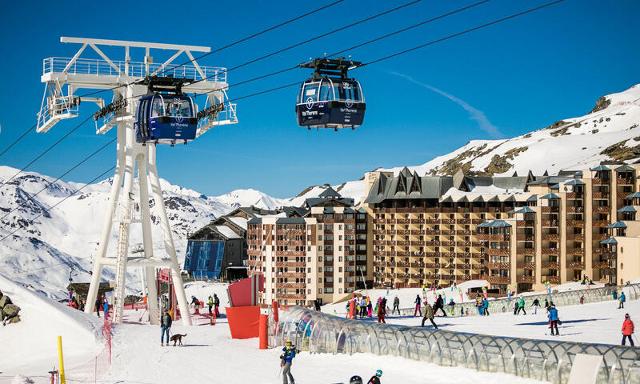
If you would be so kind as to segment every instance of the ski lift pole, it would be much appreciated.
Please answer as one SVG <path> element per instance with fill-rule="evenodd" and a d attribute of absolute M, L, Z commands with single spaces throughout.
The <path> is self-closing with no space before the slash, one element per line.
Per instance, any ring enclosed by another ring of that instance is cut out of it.
<path fill-rule="evenodd" d="M 62 345 L 62 336 L 58 336 L 57 341 L 59 363 L 60 384 L 66 384 L 66 380 L 64 366 L 63 350 Z"/>

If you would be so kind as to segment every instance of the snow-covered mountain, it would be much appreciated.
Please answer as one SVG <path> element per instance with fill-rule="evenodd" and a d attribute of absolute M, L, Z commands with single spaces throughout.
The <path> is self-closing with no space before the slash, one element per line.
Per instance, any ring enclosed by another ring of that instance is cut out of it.
<path fill-rule="evenodd" d="M 0 240 L 21 226 L 14 234 L 0 242 L 0 271 L 20 282 L 31 285 L 37 289 L 57 297 L 64 295 L 60 288 L 66 286 L 70 272 L 76 281 L 88 281 L 88 273 L 91 269 L 91 258 L 96 250 L 103 217 L 106 211 L 111 181 L 107 180 L 88 186 L 53 209 L 51 207 L 70 195 L 84 184 L 60 181 L 32 172 L 25 172 L 15 177 L 0 189 Z M 195 191 L 171 184 L 165 180 L 161 180 L 166 208 L 178 254 L 183 258 L 188 234 L 198 229 L 216 217 L 224 214 L 241 205 L 254 205 L 264 208 L 272 209 L 283 204 L 278 200 L 254 190 L 244 191 L 240 190 L 218 197 L 206 196 Z M 160 246 L 162 239 L 159 221 L 152 217 L 154 242 Z M 9 167 L 0 167 L 0 182 L 9 179 L 19 171 Z M 132 250 L 142 243 L 141 232 L 134 224 L 131 240 Z"/>
<path fill-rule="evenodd" d="M 541 175 L 546 171 L 553 175 L 561 170 L 569 170 L 594 166 L 605 160 L 633 161 L 640 158 L 640 83 L 622 92 L 604 96 L 598 99 L 590 113 L 583 116 L 563 119 L 543 128 L 510 139 L 490 140 L 473 140 L 452 152 L 435 158 L 423 164 L 407 167 L 421 175 L 451 175 L 461 168 L 466 174 L 510 176 L 515 172 L 521 175 L 526 175 L 530 169 L 535 175 Z M 365 182 L 362 180 L 350 181 L 334 187 L 342 194 L 360 201 L 366 194 Z M 308 188 L 299 196 L 291 200 L 298 202 L 315 195 L 323 190 L 325 186 L 314 186 Z M 398 173 L 404 166 L 392 168 L 379 168 L 378 170 Z"/>
<path fill-rule="evenodd" d="M 0 243 L 0 272 L 54 296 L 62 296 L 71 269 L 75 280 L 87 280 L 108 198 L 110 179 L 90 185 L 77 195 L 70 198 L 55 209 L 48 208 L 74 192 L 81 184 L 59 181 L 52 183 L 53 179 L 36 173 L 22 173 L 0 189 L 0 239 L 20 225 L 25 227 Z M 640 84 L 628 90 L 599 98 L 591 113 L 580 117 L 565 118 L 546 127 L 511 139 L 493 140 L 473 140 L 461 148 L 420 165 L 408 167 L 422 175 L 449 175 L 462 168 L 466 173 L 493 175 L 525 174 L 530 170 L 537 174 L 592 166 L 609 159 L 632 161 L 640 156 Z M 239 206 L 253 205 L 269 209 L 287 205 L 300 206 L 306 198 L 318 196 L 328 185 L 311 186 L 293 198 L 277 199 L 254 189 L 238 190 L 219 196 L 206 196 L 198 192 L 171 184 L 163 180 L 162 184 L 166 206 L 179 256 L 183 258 L 187 235 L 218 216 L 226 213 Z M 364 178 L 333 186 L 343 196 L 362 201 L 367 192 Z M 18 170 L 0 166 L 0 182 L 9 179 Z M 133 248 L 142 241 L 135 230 L 130 241 Z M 162 232 L 154 224 L 154 240 L 160 242 Z M 402 167 L 379 170 L 399 172 Z M 30 219 L 42 215 L 31 223 Z M 45 189 L 32 199 L 41 189 Z"/>

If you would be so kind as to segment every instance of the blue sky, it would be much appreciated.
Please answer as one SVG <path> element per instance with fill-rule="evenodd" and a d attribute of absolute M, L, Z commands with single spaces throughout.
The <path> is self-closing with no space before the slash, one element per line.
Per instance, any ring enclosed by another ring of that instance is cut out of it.
<path fill-rule="evenodd" d="M 311 184 L 334 183 L 360 178 L 363 172 L 380 167 L 420 164 L 465 144 L 469 140 L 513 136 L 548 125 L 556 120 L 587 113 L 600 95 L 620 91 L 640 82 L 637 70 L 640 55 L 636 16 L 640 13 L 640 2 L 631 0 L 603 1 L 569 0 L 551 8 L 352 72 L 362 82 L 368 103 L 365 124 L 355 131 L 306 130 L 296 126 L 294 110 L 296 88 L 290 88 L 238 102 L 239 124 L 215 129 L 189 145 L 158 150 L 161 177 L 209 195 L 224 193 L 237 188 L 255 188 L 278 197 L 292 196 Z M 72 55 L 77 47 L 59 43 L 60 35 L 200 45 L 216 48 L 330 1 L 250 1 L 189 3 L 189 8 L 172 0 L 148 2 L 13 2 L 0 12 L 0 72 L 4 74 L 0 94 L 0 150 L 34 122 L 44 90 L 40 78 L 43 57 Z M 229 73 L 229 81 L 233 83 L 301 62 L 308 58 L 333 52 L 466 4 L 473 1 L 423 1 L 409 8 Z M 345 0 L 342 4 L 268 34 L 203 59 L 201 64 L 230 67 L 404 2 Z M 365 62 L 541 3 L 537 1 L 494 0 L 490 3 L 352 52 L 352 57 Z M 30 168 L 56 177 L 113 136 L 96 136 L 92 125 L 88 123 Z M 20 168 L 78 123 L 80 119 L 60 123 L 46 135 L 33 133 L 0 159 L 0 163 Z M 303 69 L 229 90 L 232 98 L 306 78 L 307 74 Z M 110 149 L 73 172 L 66 179 L 88 181 L 114 163 L 114 149 Z M 96 109 L 86 103 L 83 110 L 88 114 Z"/>

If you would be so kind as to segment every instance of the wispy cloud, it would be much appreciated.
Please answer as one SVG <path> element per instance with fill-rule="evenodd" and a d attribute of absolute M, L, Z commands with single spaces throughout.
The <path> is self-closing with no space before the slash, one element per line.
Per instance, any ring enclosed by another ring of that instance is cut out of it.
<path fill-rule="evenodd" d="M 448 99 L 457 104 L 465 110 L 469 114 L 470 118 L 478 123 L 479 128 L 486 132 L 488 134 L 495 138 L 499 138 L 504 136 L 496 126 L 491 123 L 483 111 L 477 109 L 464 100 L 457 97 L 431 85 L 421 82 L 408 75 L 392 71 L 391 74 L 402 78 L 410 82 L 436 93 Z"/>

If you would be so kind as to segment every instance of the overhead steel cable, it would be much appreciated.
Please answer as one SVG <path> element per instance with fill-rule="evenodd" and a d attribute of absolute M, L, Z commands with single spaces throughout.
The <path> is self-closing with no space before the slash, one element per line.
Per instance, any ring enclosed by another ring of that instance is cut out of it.
<path fill-rule="evenodd" d="M 350 23 L 315 36 L 269 53 L 243 63 L 227 69 L 227 73 L 246 66 L 271 57 L 317 40 L 368 22 L 416 4 L 423 0 L 413 0 L 386 10 Z M 195 84 L 212 78 L 216 75 L 213 75 L 188 83 L 190 85 Z"/>
<path fill-rule="evenodd" d="M 423 48 L 443 42 L 469 33 L 495 25 L 515 18 L 529 14 L 560 3 L 566 0 L 556 0 L 551 2 L 550 2 L 515 13 L 471 28 L 420 44 L 416 46 L 399 51 L 362 64 L 356 68 L 359 68 L 374 64 Z M 279 86 L 278 86 L 243 96 L 234 98 L 229 101 L 235 101 L 272 92 L 286 88 L 300 85 L 300 82 L 294 82 Z"/>
<path fill-rule="evenodd" d="M 302 14 L 286 20 L 274 25 L 227 44 L 221 47 L 194 58 L 184 62 L 172 69 L 179 68 L 210 55 L 214 53 L 218 53 L 222 51 L 262 35 L 307 17 L 324 10 L 332 7 L 345 1 L 346 0 L 337 0 L 324 5 Z M 131 85 L 139 84 L 141 80 L 139 80 L 134 82 L 121 85 L 107 89 L 94 91 L 81 96 L 79 97 L 87 97 L 107 91 L 111 91 L 123 87 Z"/>
<path fill-rule="evenodd" d="M 33 159 L 26 165 L 19 169 L 19 171 L 12 175 L 9 179 L 5 180 L 1 185 L 0 183 L 0 189 L 4 188 L 3 187 L 17 176 L 26 170 L 30 166 L 32 165 L 40 159 L 58 145 L 88 121 L 93 117 L 90 115 L 55 142 Z"/>
<path fill-rule="evenodd" d="M 52 181 L 47 181 L 47 185 L 41 189 L 37 192 L 28 196 L 31 199 L 35 197 L 44 191 L 53 184 L 60 180 L 67 175 L 92 158 L 105 149 L 110 145 L 117 141 L 117 137 L 112 139 L 88 155 L 69 169 Z M 19 208 L 19 205 L 5 214 L 4 216 L 0 217 L 0 222 L 12 213 Z"/>
<path fill-rule="evenodd" d="M 364 64 L 358 67 L 363 67 L 367 65 L 371 65 L 383 61 L 432 45 L 457 37 L 482 29 L 522 16 L 526 15 L 563 2 L 566 0 L 556 0 L 551 2 L 550 2 L 515 13 L 465 30 L 445 36 L 441 38 L 420 44 L 416 46 L 402 50 L 392 54 L 387 55 Z"/>
<path fill-rule="evenodd" d="M 111 167 L 85 184 L 81 187 L 70 194 L 55 204 L 47 208 L 50 210 L 54 209 L 68 199 L 75 195 L 79 192 L 115 169 L 115 166 L 111 166 Z M 6 239 L 11 236 L 24 227 L 22 223 L 19 223 L 20 226 L 0 239 L 0 243 Z M 28 224 L 32 224 L 35 220 L 42 216 L 45 213 L 41 213 L 29 220 L 27 220 Z"/>
<path fill-rule="evenodd" d="M 35 128 L 36 128 L 37 124 L 34 124 L 34 125 L 30 127 L 22 133 L 19 137 L 6 147 L 0 153 L 0 158 L 14 146 L 18 143 L 25 137 Z"/>
<path fill-rule="evenodd" d="M 416 4 L 423 0 L 413 0 L 366 17 L 342 26 L 288 46 L 250 60 L 227 69 L 226 73 L 274 56 L 314 41 L 331 35 L 368 22 Z M 261 76 L 255 79 L 251 79 L 238 83 L 241 84 L 288 71 L 298 66 L 288 68 L 269 74 Z M 187 85 L 191 85 L 214 78 L 218 74 L 214 74 L 195 81 L 184 83 Z M 228 85 L 207 92 L 199 95 L 204 95 L 223 90 L 232 85 Z M 138 98 L 136 96 L 130 96 L 125 100 Z"/>
<path fill-rule="evenodd" d="M 416 28 L 456 14 L 470 9 L 483 4 L 487 3 L 492 0 L 483 0 L 447 12 L 424 20 L 401 29 L 390 32 L 377 37 L 327 55 L 325 57 L 332 57 L 382 40 L 408 31 Z M 233 83 L 228 85 L 229 87 L 233 87 L 256 81 L 300 68 L 297 64 L 293 66 L 288 67 L 263 75 Z M 210 92 L 220 91 L 219 89 Z"/>

